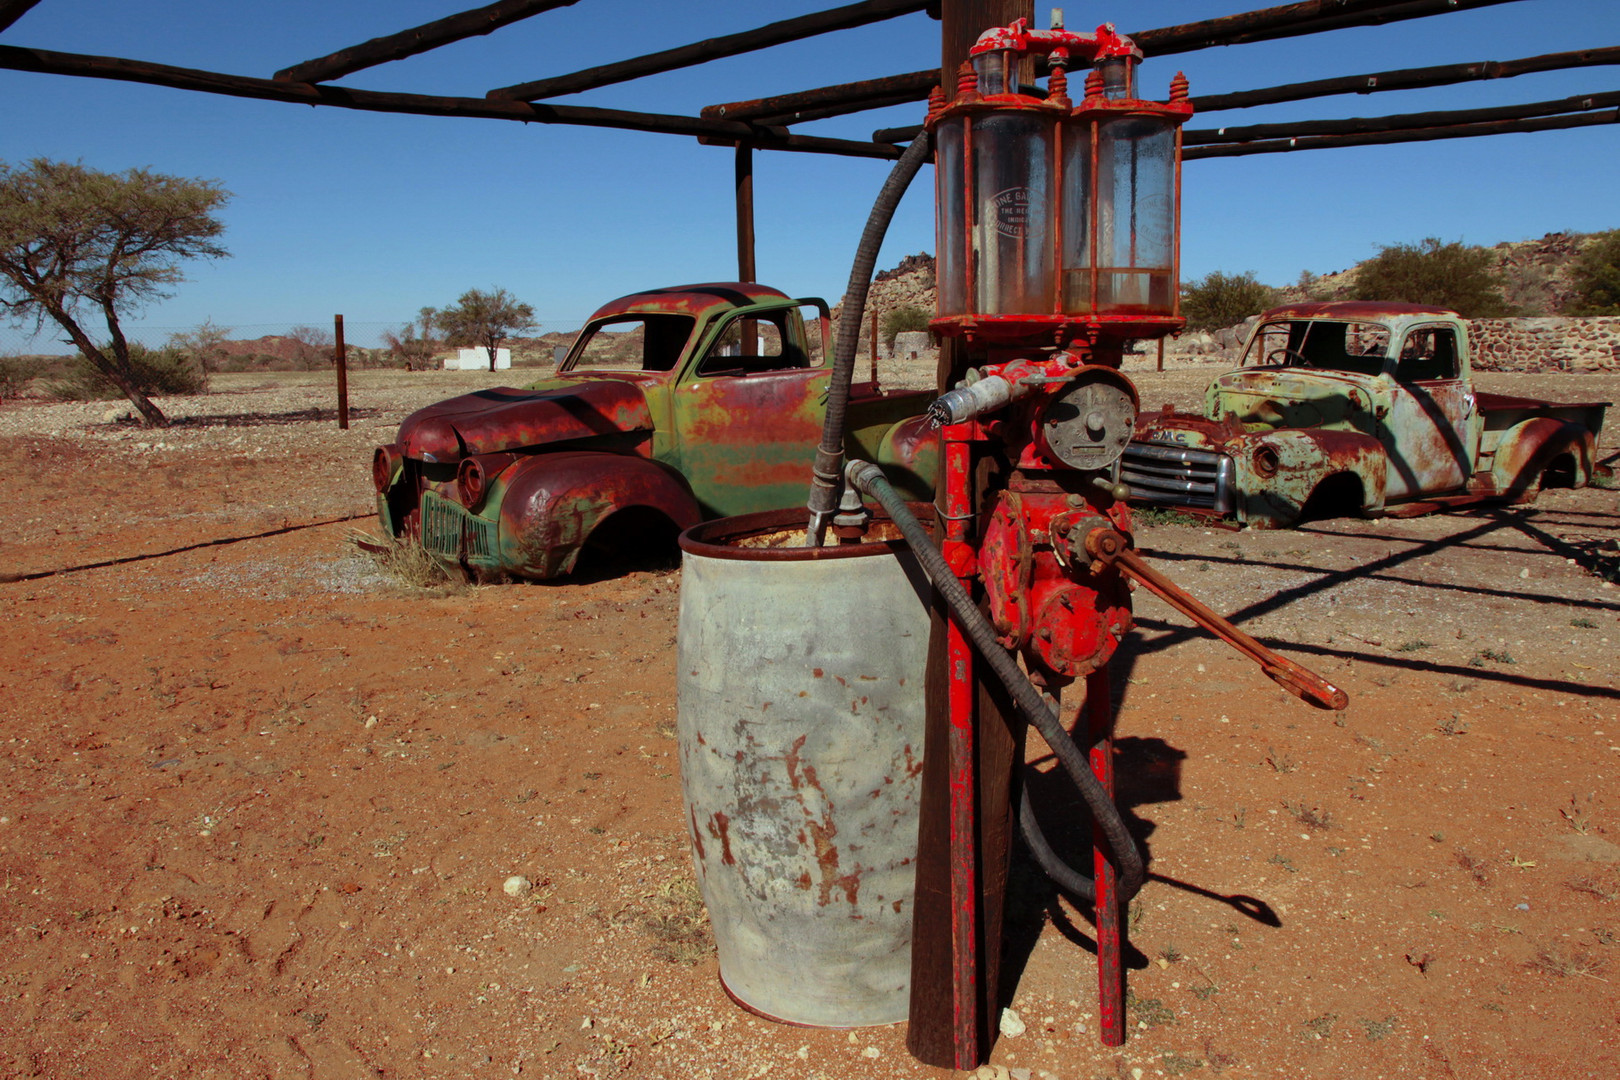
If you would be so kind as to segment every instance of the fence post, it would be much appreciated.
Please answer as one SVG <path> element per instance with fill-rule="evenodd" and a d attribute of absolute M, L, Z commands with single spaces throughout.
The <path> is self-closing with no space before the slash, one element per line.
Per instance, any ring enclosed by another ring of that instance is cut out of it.
<path fill-rule="evenodd" d="M 1160 337 L 1157 343 L 1157 365 L 1156 370 L 1162 372 L 1164 369 L 1164 338 Z"/>
<path fill-rule="evenodd" d="M 335 326 L 335 342 L 334 361 L 337 373 L 338 423 L 340 429 L 348 430 L 349 426 L 348 392 L 347 383 L 346 350 L 344 338 L 343 315 L 338 313 L 334 316 Z"/>
<path fill-rule="evenodd" d="M 869 311 L 870 321 L 870 344 L 871 380 L 875 387 L 878 382 L 878 343 L 879 339 L 878 314 L 875 306 Z"/>

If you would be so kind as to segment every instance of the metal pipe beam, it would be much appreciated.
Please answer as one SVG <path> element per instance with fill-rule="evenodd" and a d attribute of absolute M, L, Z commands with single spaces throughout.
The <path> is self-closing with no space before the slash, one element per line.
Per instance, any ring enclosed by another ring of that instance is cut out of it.
<path fill-rule="evenodd" d="M 1184 151 L 1184 160 L 1226 157 L 1344 147 L 1379 145 L 1567 129 L 1620 123 L 1620 109 L 1533 119 L 1475 123 L 1444 127 L 1423 128 L 1404 131 L 1278 139 L 1240 144 L 1193 147 Z"/>
<path fill-rule="evenodd" d="M 1516 77 L 1528 73 L 1620 64 L 1620 47 L 1605 47 L 1541 55 L 1505 61 L 1481 61 L 1344 76 L 1228 93 L 1198 96 L 1192 100 L 1199 114 L 1346 94 L 1367 94 L 1395 90 L 1425 88 L 1474 81 Z"/>
<path fill-rule="evenodd" d="M 741 54 L 842 29 L 848 29 L 925 10 L 929 0 L 863 0 L 861 2 L 683 46 L 567 74 L 490 90 L 487 96 L 493 99 L 530 101 L 582 91 Z"/>
<path fill-rule="evenodd" d="M 1353 27 L 1374 25 L 1515 2 L 1520 0 L 1305 0 L 1301 2 L 1172 27 L 1134 32 L 1129 35 L 1149 57 L 1177 54 L 1219 45 L 1229 45 L 1279 39 Z"/>
<path fill-rule="evenodd" d="M 375 38 L 358 45 L 280 70 L 273 76 L 277 81 L 314 83 L 330 80 L 383 63 L 397 60 L 474 36 L 488 34 L 499 28 L 543 12 L 572 5 L 578 0 L 501 0 L 495 3 L 449 16 L 397 33 Z"/>
<path fill-rule="evenodd" d="M 1247 143 L 1279 138 L 1294 139 L 1326 135 L 1331 136 L 1422 130 L 1586 112 L 1620 106 L 1620 91 L 1517 105 L 1393 115 L 1382 117 L 1285 122 L 1213 129 L 1190 129 L 1183 132 L 1183 145 L 1187 147 Z"/>
<path fill-rule="evenodd" d="M 844 113 L 824 111 L 836 107 L 854 106 L 845 111 L 854 111 L 912 100 L 925 100 L 939 78 L 938 71 L 931 69 L 875 79 L 865 80 L 758 99 L 705 106 L 700 113 L 703 117 L 755 121 L 770 117 L 774 123 L 794 123 L 813 118 L 806 113 L 814 113 L 814 119 Z"/>
<path fill-rule="evenodd" d="M 563 106 L 361 90 L 321 84 L 291 83 L 117 58 L 0 46 L 0 68 L 131 82 L 245 98 L 388 113 L 493 119 L 523 122 L 597 127 L 701 137 L 729 145 L 743 139 L 762 149 L 809 152 L 888 159 L 898 158 L 902 152 L 894 147 L 860 141 L 793 135 L 784 128 L 694 117 L 575 106 Z"/>
<path fill-rule="evenodd" d="M 7 29 L 37 4 L 40 0 L 0 0 L 0 31 Z"/>

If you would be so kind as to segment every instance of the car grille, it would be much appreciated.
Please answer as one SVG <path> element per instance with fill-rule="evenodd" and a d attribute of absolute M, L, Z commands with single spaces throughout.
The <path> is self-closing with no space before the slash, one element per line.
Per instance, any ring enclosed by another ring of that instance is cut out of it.
<path fill-rule="evenodd" d="M 1132 499 L 1145 503 L 1185 507 L 1229 514 L 1233 509 L 1231 485 L 1232 458 L 1217 452 L 1163 444 L 1132 441 L 1123 455 L 1121 479 L 1132 489 Z"/>
<path fill-rule="evenodd" d="M 423 547 L 429 551 L 449 558 L 474 564 L 493 564 L 497 556 L 497 524 L 469 514 L 464 508 L 431 492 L 423 492 L 421 506 L 421 534 Z"/>

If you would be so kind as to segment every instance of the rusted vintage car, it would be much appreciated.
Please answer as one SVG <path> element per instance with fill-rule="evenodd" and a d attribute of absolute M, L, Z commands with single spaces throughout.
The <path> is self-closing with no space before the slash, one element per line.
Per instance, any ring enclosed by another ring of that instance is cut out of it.
<path fill-rule="evenodd" d="M 579 334 L 555 374 L 524 389 L 495 388 L 459 396 L 417 411 L 403 420 L 395 442 L 374 451 L 379 520 L 386 534 L 411 538 L 443 563 L 483 578 L 544 579 L 570 573 L 587 547 L 620 552 L 672 545 L 677 532 L 702 520 L 805 503 L 831 375 L 828 307 L 822 299 L 794 299 L 763 285 L 730 282 L 669 287 L 626 296 L 599 308 Z M 853 387 L 846 416 L 847 452 L 879 463 L 909 498 L 929 499 L 937 466 L 937 442 L 923 415 L 932 393 L 885 392 L 866 382 Z"/>
<path fill-rule="evenodd" d="M 1410 304 L 1341 302 L 1297 304 L 1264 312 L 1247 339 L 1241 367 L 1216 378 L 1207 390 L 1204 414 L 1143 413 L 1123 459 L 1122 476 L 1137 502 L 1234 517 L 1253 527 L 1281 527 L 1309 517 L 1362 513 L 1406 516 L 1477 501 L 1531 502 L 1544 486 L 1584 487 L 1595 473 L 1594 449 L 1608 403 L 1563 404 L 1475 391 L 1473 387 L 1467 326 L 1453 311 Z"/>

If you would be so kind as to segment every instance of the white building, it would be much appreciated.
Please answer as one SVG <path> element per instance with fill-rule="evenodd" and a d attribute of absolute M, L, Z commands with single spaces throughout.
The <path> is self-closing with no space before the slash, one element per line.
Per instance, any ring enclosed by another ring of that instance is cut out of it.
<path fill-rule="evenodd" d="M 488 352 L 484 347 L 459 348 L 456 356 L 448 357 L 444 360 L 444 370 L 489 370 Z M 509 369 L 511 365 L 510 348 L 498 348 L 496 352 L 495 370 Z"/>

